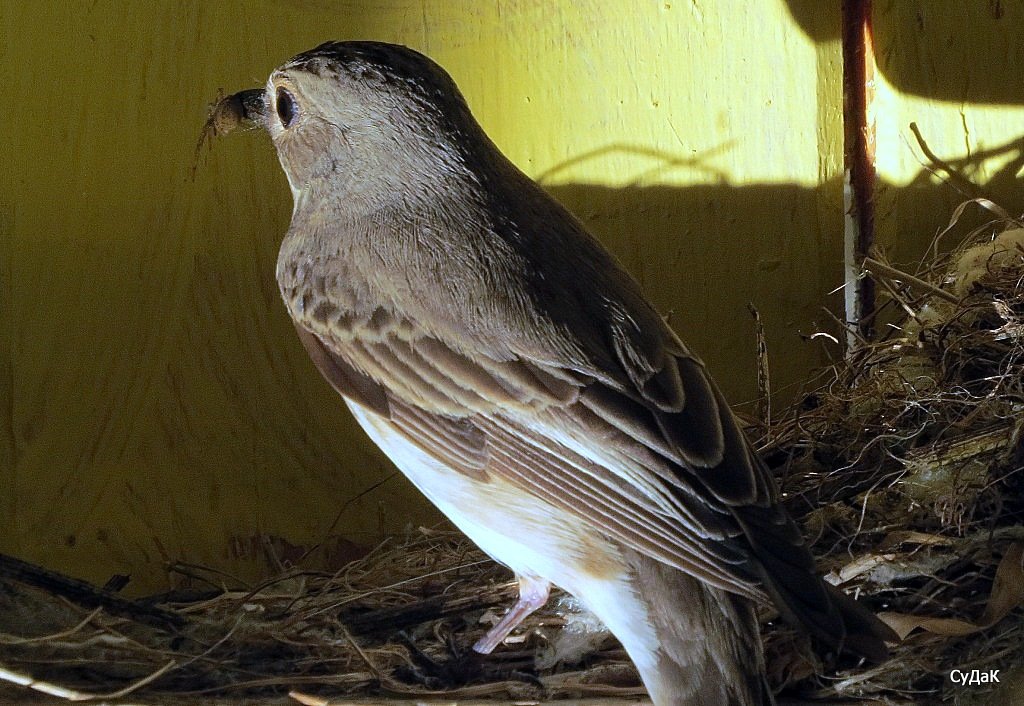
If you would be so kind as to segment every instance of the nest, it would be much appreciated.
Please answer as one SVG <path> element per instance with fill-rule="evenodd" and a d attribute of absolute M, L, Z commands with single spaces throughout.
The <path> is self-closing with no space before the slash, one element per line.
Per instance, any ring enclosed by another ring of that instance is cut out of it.
<path fill-rule="evenodd" d="M 2 573 L 18 579 L 0 583 L 0 678 L 70 700 L 121 698 L 134 691 L 191 698 L 231 694 L 272 694 L 300 688 L 294 695 L 305 703 L 327 703 L 311 695 L 321 691 L 353 697 L 374 695 L 530 699 L 577 695 L 640 695 L 644 693 L 628 658 L 603 627 L 566 595 L 557 596 L 528 620 L 524 629 L 488 658 L 477 657 L 469 648 L 516 598 L 517 586 L 506 573 L 457 532 L 418 528 L 403 538 L 392 538 L 335 574 L 293 571 L 251 588 L 179 592 L 143 601 L 125 601 L 102 589 L 88 589 L 66 578 L 9 559 Z M 171 566 L 197 581 L 220 587 L 227 578 L 199 566 Z"/>
<path fill-rule="evenodd" d="M 1024 476 L 1024 414 L 1024 225 L 1004 215 L 969 234 L 952 253 L 923 262 L 914 274 L 898 270 L 876 253 L 865 261 L 866 275 L 872 277 L 885 302 L 875 318 L 886 332 L 873 342 L 861 341 L 846 358 L 825 372 L 819 388 L 801 399 L 763 450 L 780 478 L 791 514 L 800 519 L 827 579 L 853 590 L 904 638 L 887 664 L 839 681 L 817 679 L 819 696 L 829 691 L 915 703 L 957 698 L 963 687 L 950 681 L 952 671 L 1001 669 L 1003 681 L 1024 655 L 1024 627 L 1018 607 L 1024 597 Z M 954 213 L 952 228 L 969 202 Z"/>
<path fill-rule="evenodd" d="M 765 613 L 763 622 L 770 681 L 783 693 L 818 702 L 923 703 L 954 699 L 963 687 L 949 680 L 952 670 L 1002 670 L 1003 680 L 1024 655 L 1024 625 L 1019 608 L 1024 592 L 1024 445 L 1024 228 L 1005 218 L 973 233 L 952 255 L 933 258 L 912 273 L 902 272 L 876 254 L 864 263 L 886 300 L 876 319 L 887 333 L 837 361 L 778 423 L 761 427 L 762 452 L 780 480 L 785 504 L 803 526 L 827 579 L 854 593 L 883 617 L 903 638 L 890 661 L 872 668 L 817 658 L 803 636 Z M 332 575 L 295 569 L 255 587 L 198 567 L 175 566 L 189 589 L 134 602 L 8 558 L 0 562 L 0 678 L 68 699 L 121 697 L 136 690 L 154 696 L 275 696 L 288 691 L 303 704 L 375 696 L 531 700 L 594 696 L 632 698 L 644 694 L 634 670 L 615 640 L 568 596 L 557 595 L 494 654 L 480 659 L 469 648 L 516 598 L 511 577 L 455 532 L 418 528 L 391 539 Z"/>

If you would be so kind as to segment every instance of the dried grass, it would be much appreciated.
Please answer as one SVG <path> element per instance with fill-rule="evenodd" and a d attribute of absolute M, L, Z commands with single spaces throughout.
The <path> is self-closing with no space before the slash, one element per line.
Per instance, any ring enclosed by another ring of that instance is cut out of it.
<path fill-rule="evenodd" d="M 623 651 L 600 630 L 595 640 L 605 648 L 585 657 L 585 668 L 561 667 L 538 677 L 534 659 L 561 636 L 577 611 L 571 600 L 560 596 L 528 620 L 521 647 L 507 646 L 485 660 L 473 658 L 468 649 L 487 627 L 487 620 L 515 601 L 516 587 L 507 574 L 458 533 L 419 528 L 402 538 L 392 538 L 333 575 L 294 571 L 247 590 L 222 590 L 206 598 L 177 599 L 173 594 L 160 599 L 160 605 L 185 617 L 185 627 L 166 631 L 97 610 L 87 611 L 44 590 L 0 582 L 0 653 L 5 669 L 0 678 L 64 698 L 113 697 L 139 689 L 185 696 L 326 689 L 341 694 L 444 695 L 452 697 L 538 698 L 571 695 L 638 695 L 643 693 Z M 219 584 L 224 578 L 191 565 L 188 575 Z M 578 622 L 583 632 L 588 618 L 583 614 Z"/>
<path fill-rule="evenodd" d="M 992 238 L 1022 224 L 1004 217 L 971 234 L 951 257 L 932 256 L 914 274 L 903 273 L 876 255 L 866 264 L 888 301 L 877 317 L 888 322 L 879 341 L 858 348 L 824 374 L 817 387 L 766 432 L 763 452 L 783 484 L 786 504 L 802 524 L 827 575 L 879 611 L 905 637 L 888 663 L 866 670 L 852 664 L 819 663 L 800 634 L 764 615 L 770 676 L 775 685 L 808 700 L 865 699 L 883 703 L 927 703 L 956 697 L 947 674 L 955 669 L 1010 669 L 1024 658 L 1024 623 L 1021 619 L 1024 494 L 1024 416 L 1024 250 L 1012 237 Z M 293 688 L 312 693 L 522 699 L 643 694 L 623 650 L 563 595 L 528 620 L 517 642 L 475 661 L 468 648 L 515 597 L 510 577 L 458 534 L 420 528 L 386 542 L 333 575 L 293 570 L 259 586 L 245 588 L 201 567 L 175 567 L 192 585 L 213 587 L 206 595 L 175 593 L 152 602 L 185 618 L 184 627 L 171 628 L 80 607 L 48 591 L 13 581 L 0 582 L 0 678 L 70 699 L 122 695 L 138 690 L 155 695 L 280 694 Z"/>
<path fill-rule="evenodd" d="M 1024 445 L 1024 232 L 1021 223 L 1001 213 L 999 218 L 971 233 L 947 256 L 930 255 L 914 273 L 905 274 L 876 255 L 865 264 L 886 300 L 877 317 L 886 331 L 877 341 L 862 345 L 823 374 L 818 389 L 804 397 L 781 424 L 771 429 L 771 444 L 762 450 L 782 481 L 789 509 L 802 523 L 823 571 L 877 609 L 905 639 L 890 662 L 858 675 L 806 679 L 801 688 L 818 697 L 855 694 L 917 703 L 956 698 L 963 691 L 948 680 L 952 669 L 1011 669 L 1024 659 L 1020 605 L 1024 590 L 1021 548 L 1024 544 Z M 995 209 L 991 203 L 978 199 L 956 211 L 949 229 L 971 203 Z"/>

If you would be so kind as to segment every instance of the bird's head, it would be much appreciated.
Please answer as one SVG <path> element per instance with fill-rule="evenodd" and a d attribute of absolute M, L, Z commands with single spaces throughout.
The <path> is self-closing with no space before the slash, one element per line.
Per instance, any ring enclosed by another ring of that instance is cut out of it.
<path fill-rule="evenodd" d="M 375 42 L 329 42 L 294 57 L 272 72 L 263 91 L 245 91 L 229 98 L 242 107 L 243 119 L 261 125 L 270 134 L 297 203 L 310 188 L 325 189 L 347 201 L 350 208 L 381 206 L 398 193 L 409 194 L 411 185 L 443 182 L 445 175 L 464 171 L 468 147 L 481 132 L 451 77 L 432 60 L 406 47 Z"/>

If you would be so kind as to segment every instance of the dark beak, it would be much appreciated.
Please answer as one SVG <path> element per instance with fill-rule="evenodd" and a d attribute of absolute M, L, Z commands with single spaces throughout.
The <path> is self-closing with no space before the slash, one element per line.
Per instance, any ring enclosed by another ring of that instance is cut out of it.
<path fill-rule="evenodd" d="M 229 95 L 221 99 L 215 104 L 207 121 L 206 132 L 214 136 L 222 136 L 238 128 L 249 129 L 263 126 L 266 113 L 266 108 L 263 89 L 250 89 Z"/>
<path fill-rule="evenodd" d="M 192 167 L 193 180 L 199 163 L 202 148 L 206 143 L 212 148 L 213 138 L 223 136 L 239 128 L 248 129 L 265 126 L 266 108 L 263 89 L 249 89 L 220 98 L 211 108 L 198 142 Z"/>

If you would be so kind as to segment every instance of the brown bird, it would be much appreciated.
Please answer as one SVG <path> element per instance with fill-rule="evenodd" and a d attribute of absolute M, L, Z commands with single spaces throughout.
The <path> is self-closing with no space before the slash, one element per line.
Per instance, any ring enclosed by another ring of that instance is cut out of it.
<path fill-rule="evenodd" d="M 264 90 L 236 93 L 227 105 L 268 129 L 294 196 L 293 220 L 280 250 L 277 275 L 284 301 L 310 356 L 370 436 L 421 491 L 488 554 L 514 571 L 520 583 L 520 601 L 474 648 L 487 654 L 547 598 L 552 583 L 575 595 L 607 625 L 632 657 L 655 704 L 759 704 L 769 702 L 754 602 L 765 602 L 833 647 L 881 660 L 891 633 L 869 612 L 822 582 L 798 529 L 780 506 L 771 477 L 749 444 L 701 360 L 684 345 L 644 297 L 638 285 L 572 215 L 505 158 L 477 124 L 451 77 L 431 60 L 408 48 L 373 42 L 327 43 L 295 57 L 273 72 Z"/>

